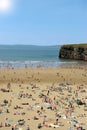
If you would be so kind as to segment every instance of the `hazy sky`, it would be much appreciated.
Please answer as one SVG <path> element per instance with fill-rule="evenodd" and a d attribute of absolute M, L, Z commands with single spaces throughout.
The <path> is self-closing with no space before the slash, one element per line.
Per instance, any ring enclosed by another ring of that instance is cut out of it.
<path fill-rule="evenodd" d="M 70 43 L 87 43 L 87 0 L 0 0 L 0 44 L 26 44 L 33 45 L 31 44 L 37 45 L 35 44 L 42 45 L 54 45 Z"/>

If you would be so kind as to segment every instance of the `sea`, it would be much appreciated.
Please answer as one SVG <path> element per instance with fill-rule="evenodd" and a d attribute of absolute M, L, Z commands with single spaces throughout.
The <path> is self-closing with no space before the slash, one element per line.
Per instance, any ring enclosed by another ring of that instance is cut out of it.
<path fill-rule="evenodd" d="M 59 56 L 59 52 L 61 47 L 60 45 L 50 46 L 45 46 L 29 45 L 0 45 L 0 68 L 9 68 L 14 69 L 14 68 L 18 69 L 29 68 L 54 68 L 63 67 L 67 66 L 65 67 L 72 66 L 70 67 L 81 65 L 87 65 L 87 63 L 82 61 L 77 61 L 65 59 L 60 59 Z"/>

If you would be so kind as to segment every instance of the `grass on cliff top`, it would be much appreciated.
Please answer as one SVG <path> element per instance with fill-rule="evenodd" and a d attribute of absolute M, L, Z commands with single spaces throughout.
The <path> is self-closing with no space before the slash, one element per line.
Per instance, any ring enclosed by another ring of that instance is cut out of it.
<path fill-rule="evenodd" d="M 68 44 L 61 46 L 64 47 L 70 47 L 79 48 L 79 47 L 83 48 L 87 48 L 87 43 L 83 44 Z"/>

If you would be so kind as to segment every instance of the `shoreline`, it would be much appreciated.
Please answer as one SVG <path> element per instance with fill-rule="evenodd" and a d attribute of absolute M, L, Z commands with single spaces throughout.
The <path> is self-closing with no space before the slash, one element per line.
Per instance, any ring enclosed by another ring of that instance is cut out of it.
<path fill-rule="evenodd" d="M 59 61 L 58 62 L 56 58 L 56 61 L 0 61 L 0 69 L 13 69 L 11 68 L 16 69 L 20 69 L 29 68 L 33 69 L 36 68 L 34 69 L 41 68 L 49 68 L 47 69 L 51 68 L 54 68 L 67 67 L 67 66 L 72 67 L 79 66 L 77 67 L 82 66 L 87 66 L 87 62 L 85 61 L 75 60 L 63 59 Z"/>

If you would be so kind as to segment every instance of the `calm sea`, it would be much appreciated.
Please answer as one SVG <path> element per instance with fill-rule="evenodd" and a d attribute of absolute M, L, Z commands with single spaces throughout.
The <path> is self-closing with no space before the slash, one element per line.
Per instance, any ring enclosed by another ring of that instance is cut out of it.
<path fill-rule="evenodd" d="M 67 65 L 75 65 L 79 63 L 76 61 L 59 59 L 59 51 L 61 46 L 40 46 L 24 45 L 0 45 L 0 68 L 26 68 L 24 67 L 29 68 L 40 68 L 38 67 L 47 68 L 54 68 Z"/>

